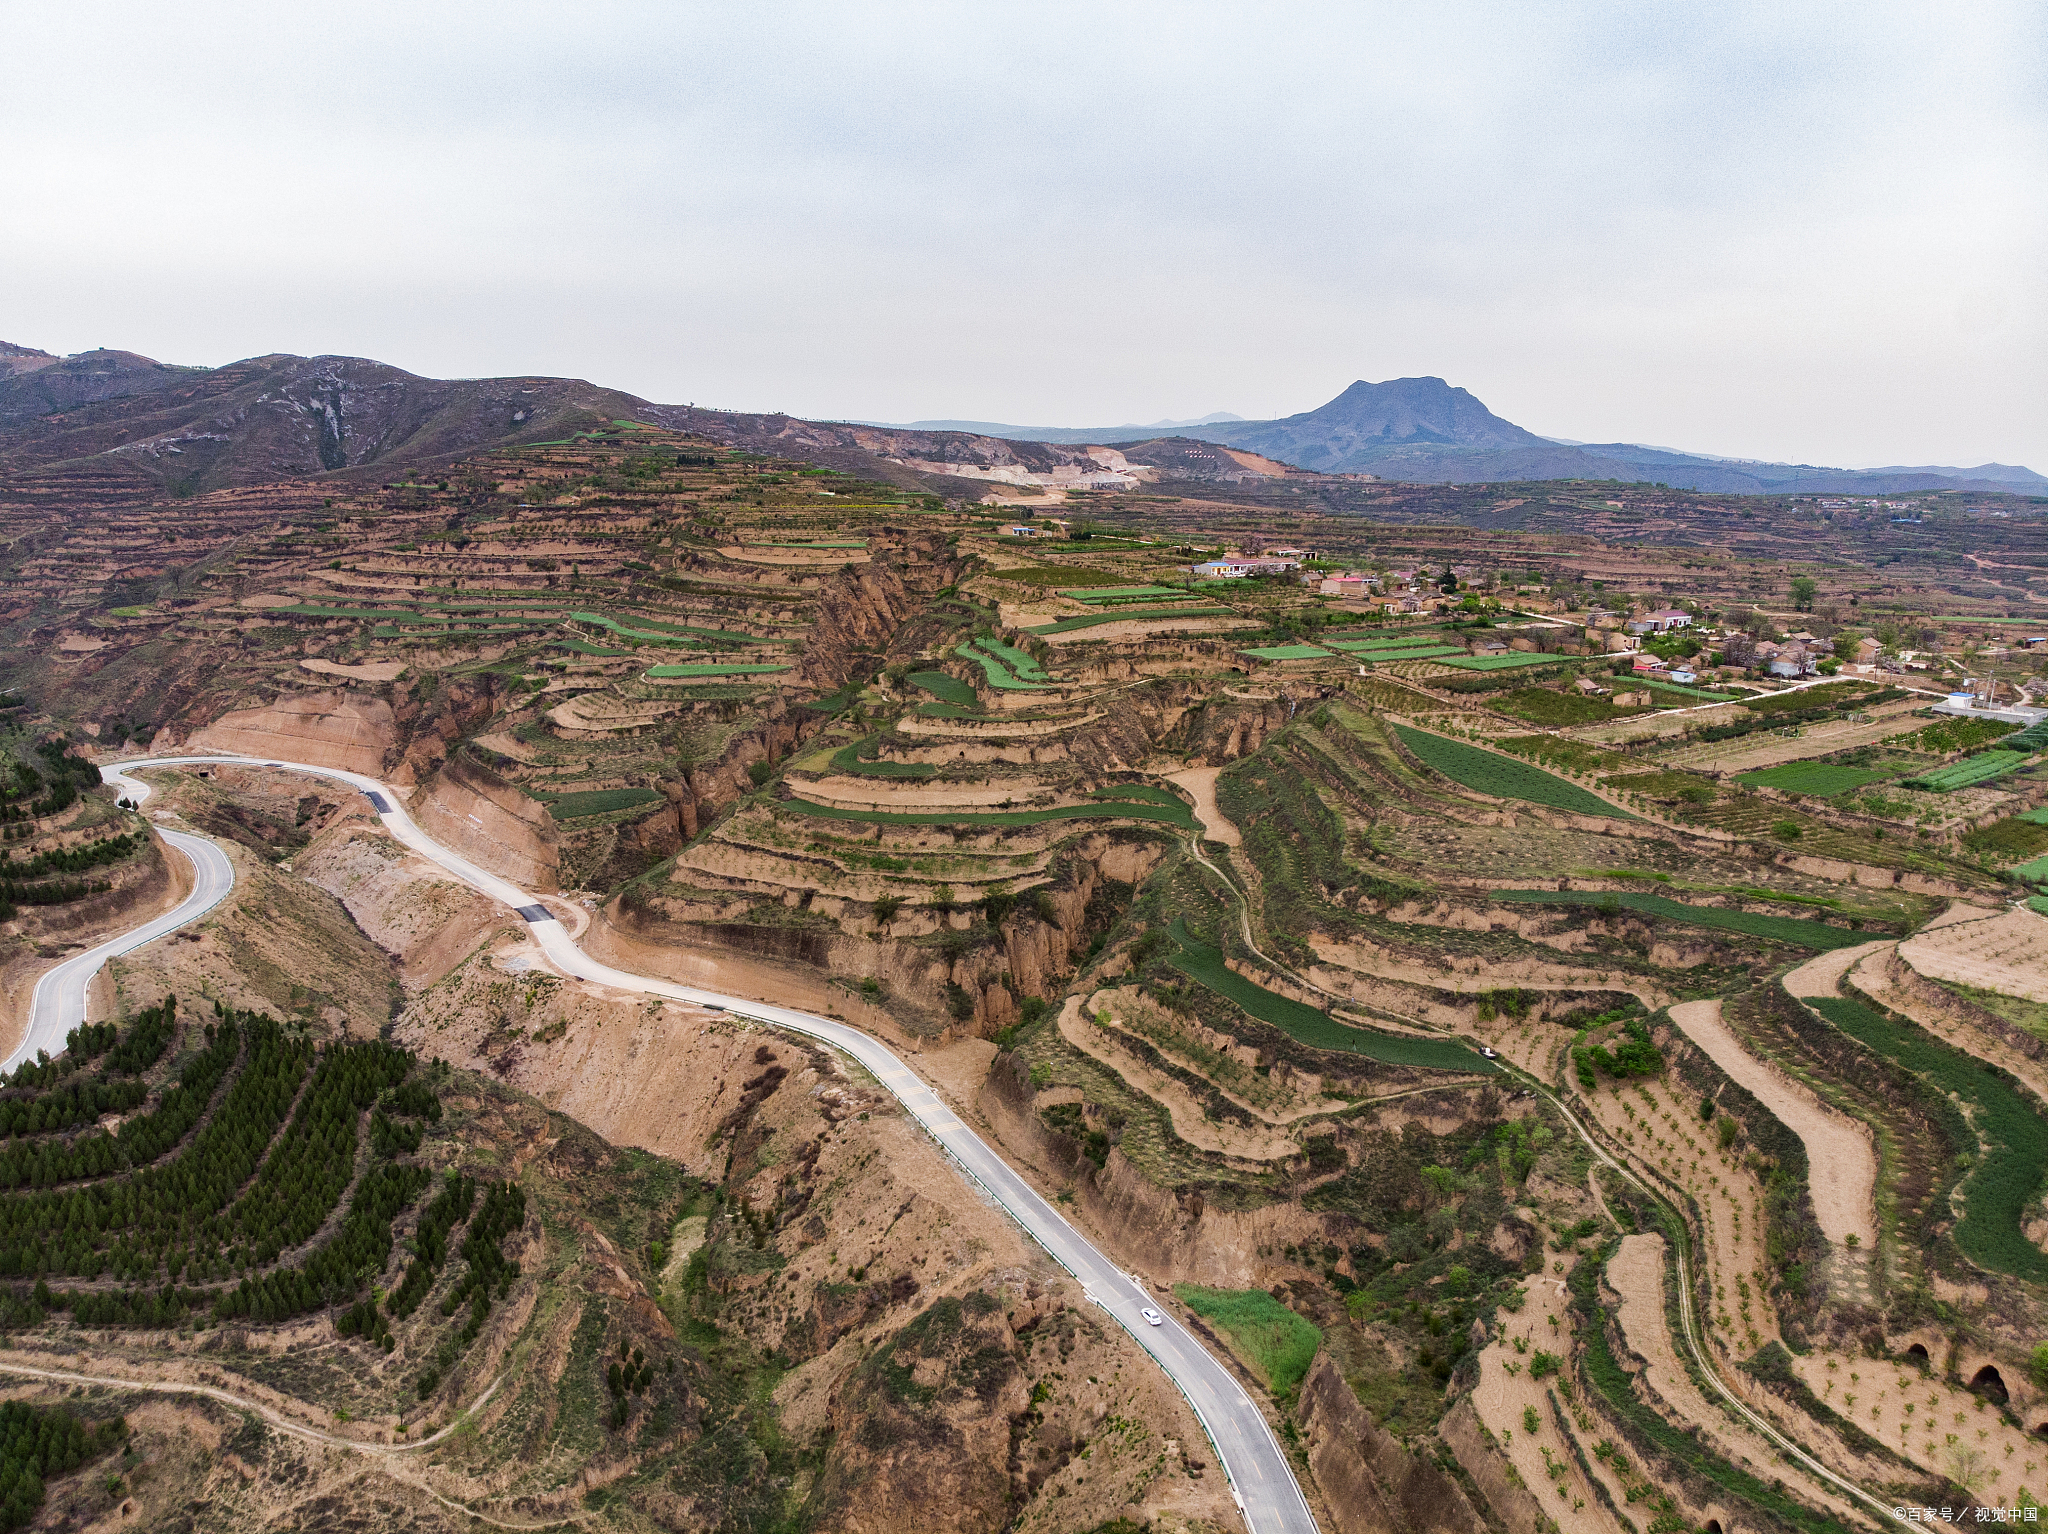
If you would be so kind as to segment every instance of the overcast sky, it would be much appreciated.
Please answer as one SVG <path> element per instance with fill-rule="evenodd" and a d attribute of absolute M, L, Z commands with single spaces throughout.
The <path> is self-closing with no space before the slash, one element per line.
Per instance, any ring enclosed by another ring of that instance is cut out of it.
<path fill-rule="evenodd" d="M 37 5 L 1 0 L 0 338 L 64 353 L 104 345 L 200 364 L 277 351 L 367 354 L 430 375 L 580 375 L 660 400 L 889 420 L 943 416 L 1083 427 L 1229 410 L 1255 418 L 1312 408 L 1355 380 L 1439 374 L 1536 432 L 1832 464 L 2025 462 L 2048 473 L 2048 10 L 2037 3 L 1401 4 L 955 5 Z"/>

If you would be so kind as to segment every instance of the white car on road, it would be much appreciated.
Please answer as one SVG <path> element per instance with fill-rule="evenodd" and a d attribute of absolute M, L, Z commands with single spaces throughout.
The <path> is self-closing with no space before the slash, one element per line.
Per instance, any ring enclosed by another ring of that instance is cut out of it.
<path fill-rule="evenodd" d="M 1140 1314 L 1147 1323 L 1156 1327 L 1162 1325 L 1164 1318 L 1161 1313 L 1150 1307 L 1141 1307 Z"/>

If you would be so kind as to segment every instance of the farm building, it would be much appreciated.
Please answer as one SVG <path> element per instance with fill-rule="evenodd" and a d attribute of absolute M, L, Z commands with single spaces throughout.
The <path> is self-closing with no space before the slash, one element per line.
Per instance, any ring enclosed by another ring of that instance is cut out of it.
<path fill-rule="evenodd" d="M 1817 674 L 1817 661 L 1813 654 L 1802 644 L 1794 642 L 1779 650 L 1767 663 L 1770 675 L 1788 678 L 1799 678 Z"/>

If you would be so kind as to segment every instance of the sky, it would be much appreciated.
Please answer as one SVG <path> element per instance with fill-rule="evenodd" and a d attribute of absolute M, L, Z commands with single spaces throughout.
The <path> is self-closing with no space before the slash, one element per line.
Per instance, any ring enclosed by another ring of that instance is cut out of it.
<path fill-rule="evenodd" d="M 964 418 L 1080 427 L 1229 411 L 1257 419 L 1314 408 L 1356 379 L 1439 375 L 1542 434 L 1832 465 L 2022 462 L 2048 473 L 2048 9 L 2034 3 L 1683 3 L 1008 4 L 552 5 L 39 5 L 0 0 L 0 339 L 66 353 L 102 345 L 206 365 L 269 352 L 364 354 L 428 375 L 558 374 L 584 377 L 656 400 L 856 419 Z"/>

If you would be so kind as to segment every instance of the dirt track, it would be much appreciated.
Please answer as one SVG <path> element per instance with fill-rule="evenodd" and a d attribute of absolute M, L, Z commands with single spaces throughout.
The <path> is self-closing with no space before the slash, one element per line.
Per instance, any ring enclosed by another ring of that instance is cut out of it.
<path fill-rule="evenodd" d="M 1886 941 L 1881 940 L 1848 948 L 1836 949 L 1818 956 L 1788 973 L 1783 980 L 1784 989 L 1795 998 L 1830 997 L 1838 995 L 1841 980 L 1856 963 L 1887 946 Z"/>
<path fill-rule="evenodd" d="M 1241 836 L 1236 826 L 1221 812 L 1216 799 L 1215 786 L 1221 767 L 1205 767 L 1165 775 L 1166 780 L 1186 790 L 1194 799 L 1194 811 L 1208 839 L 1233 847 L 1241 846 Z"/>
<path fill-rule="evenodd" d="M 1805 1142 L 1810 1170 L 1810 1189 L 1818 1223 L 1830 1242 L 1841 1243 L 1853 1233 L 1865 1247 L 1874 1241 L 1875 1152 L 1861 1126 L 1825 1108 L 1811 1093 L 1744 1049 L 1722 1019 L 1720 1000 L 1703 1000 L 1672 1006 L 1672 1020 L 1731 1078 L 1757 1098 Z"/>

